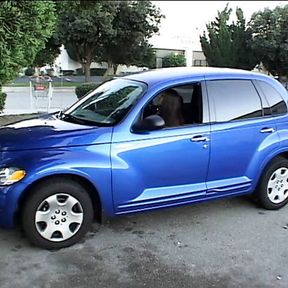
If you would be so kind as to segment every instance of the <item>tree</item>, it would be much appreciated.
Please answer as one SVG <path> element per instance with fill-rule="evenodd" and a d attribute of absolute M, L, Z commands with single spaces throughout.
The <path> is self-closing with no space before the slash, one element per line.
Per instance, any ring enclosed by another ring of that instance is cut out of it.
<path fill-rule="evenodd" d="M 104 39 L 111 38 L 114 33 L 112 23 L 116 7 L 117 1 L 72 1 L 64 1 L 60 3 L 61 7 L 59 10 L 59 19 L 58 30 L 59 36 L 64 45 L 77 61 L 82 65 L 83 71 L 85 71 L 85 80 L 88 81 L 90 76 L 90 68 L 92 61 L 96 61 L 99 59 Z"/>
<path fill-rule="evenodd" d="M 134 65 L 141 67 L 147 67 L 151 69 L 157 68 L 156 67 L 156 52 L 154 48 L 146 41 L 136 47 L 138 48 L 133 50 L 134 54 L 137 55 L 132 63 Z"/>
<path fill-rule="evenodd" d="M 16 76 L 20 68 L 27 66 L 32 63 L 38 51 L 45 46 L 44 45 L 45 41 L 52 35 L 56 19 L 55 14 L 55 4 L 51 1 L 26 1 L 22 0 L 18 1 L 7 1 L 0 2 L 0 84 L 0 91 L 2 85 Z"/>
<path fill-rule="evenodd" d="M 88 82 L 90 74 L 90 68 L 92 61 L 108 63 L 107 74 L 114 74 L 119 64 L 131 65 L 140 63 L 151 67 L 154 55 L 152 48 L 147 41 L 153 34 L 158 32 L 158 27 L 162 16 L 157 8 L 150 1 L 145 0 L 141 1 L 73 1 L 72 6 L 70 1 L 63 1 L 59 3 L 60 18 L 59 25 L 59 35 L 65 46 L 70 57 L 81 64 Z"/>
<path fill-rule="evenodd" d="M 283 7 L 278 6 L 273 10 L 267 9 L 267 8 L 262 11 L 257 12 L 252 15 L 251 20 L 249 24 L 253 32 L 253 36 L 252 47 L 258 55 L 265 68 L 274 76 L 279 76 L 280 80 L 288 76 L 288 4 Z"/>
<path fill-rule="evenodd" d="M 157 8 L 149 1 L 144 0 L 140 1 L 119 1 L 114 18 L 112 22 L 114 33 L 110 34 L 110 37 L 107 37 L 103 43 L 103 48 L 102 59 L 108 63 L 108 68 L 106 74 L 115 74 L 118 64 L 131 65 L 137 65 L 141 64 L 144 66 L 153 66 L 152 62 L 156 62 L 152 47 L 149 45 L 147 40 L 159 31 L 159 25 L 163 16 Z"/>
<path fill-rule="evenodd" d="M 232 10 L 227 5 L 224 10 L 220 12 L 218 10 L 218 15 L 215 20 L 206 25 L 208 33 L 208 35 L 204 32 L 200 39 L 202 49 L 210 66 L 223 67 L 238 68 L 252 70 L 259 61 L 251 46 L 252 34 L 252 30 L 246 25 L 246 21 L 244 17 L 243 12 L 240 8 L 236 9 L 237 20 L 235 24 L 234 20 L 230 25 L 229 21 Z"/>
<path fill-rule="evenodd" d="M 186 60 L 185 55 L 181 54 L 177 54 L 171 53 L 170 55 L 163 58 L 162 66 L 165 67 L 181 67 L 186 66 Z"/>
<path fill-rule="evenodd" d="M 32 64 L 32 66 L 37 67 L 41 67 L 47 65 L 53 65 L 55 60 L 60 53 L 61 52 L 60 48 L 62 44 L 56 33 L 54 33 L 51 37 L 46 40 L 45 45 L 36 55 L 36 56 Z"/>

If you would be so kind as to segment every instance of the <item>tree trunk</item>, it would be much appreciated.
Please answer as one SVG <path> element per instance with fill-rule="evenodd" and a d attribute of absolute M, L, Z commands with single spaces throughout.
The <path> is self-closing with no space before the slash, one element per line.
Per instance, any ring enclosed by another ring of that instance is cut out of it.
<path fill-rule="evenodd" d="M 113 64 L 113 71 L 114 75 L 116 75 L 118 67 L 118 64 Z"/>
<path fill-rule="evenodd" d="M 114 75 L 114 70 L 113 65 L 114 67 L 113 61 L 110 59 L 108 59 L 107 62 L 107 69 L 104 75 L 104 78 L 111 75 Z"/>
<path fill-rule="evenodd" d="M 84 64 L 79 61 L 77 61 L 81 63 L 81 67 L 83 75 L 85 75 L 85 64 Z"/>
<path fill-rule="evenodd" d="M 85 82 L 89 82 L 90 81 L 90 77 L 91 75 L 90 70 L 91 62 L 89 61 L 85 62 L 87 63 L 83 63 L 83 65 L 85 73 Z"/>

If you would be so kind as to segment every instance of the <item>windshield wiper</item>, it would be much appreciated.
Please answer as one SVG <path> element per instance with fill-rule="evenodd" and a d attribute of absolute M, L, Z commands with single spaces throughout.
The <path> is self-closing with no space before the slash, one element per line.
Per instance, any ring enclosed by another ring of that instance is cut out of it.
<path fill-rule="evenodd" d="M 65 121 L 74 123 L 79 124 L 86 124 L 91 121 L 84 120 L 86 119 L 81 119 L 70 114 L 66 114 L 63 112 L 59 115 L 59 119 Z"/>
<path fill-rule="evenodd" d="M 67 114 L 63 112 L 61 114 L 61 119 L 59 116 L 59 119 L 65 121 L 74 123 L 79 124 L 93 126 L 111 126 L 111 124 L 108 124 L 94 121 L 77 117 L 70 114 Z"/>

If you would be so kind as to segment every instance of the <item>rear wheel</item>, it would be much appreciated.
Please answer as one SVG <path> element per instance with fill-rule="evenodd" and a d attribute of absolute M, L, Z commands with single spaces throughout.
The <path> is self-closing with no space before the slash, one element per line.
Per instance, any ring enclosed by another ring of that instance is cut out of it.
<path fill-rule="evenodd" d="M 58 249 L 70 246 L 76 243 L 84 236 L 91 226 L 93 218 L 93 208 L 90 197 L 85 189 L 75 181 L 58 180 L 56 181 L 47 181 L 40 184 L 35 187 L 24 204 L 22 216 L 22 222 L 24 231 L 28 239 L 35 245 L 48 249 Z"/>
<path fill-rule="evenodd" d="M 261 178 L 260 182 L 256 191 L 256 195 L 258 199 L 260 204 L 265 208 L 271 210 L 280 208 L 287 204 L 288 200 L 288 160 L 282 157 L 276 157 L 271 163 L 265 170 Z"/>

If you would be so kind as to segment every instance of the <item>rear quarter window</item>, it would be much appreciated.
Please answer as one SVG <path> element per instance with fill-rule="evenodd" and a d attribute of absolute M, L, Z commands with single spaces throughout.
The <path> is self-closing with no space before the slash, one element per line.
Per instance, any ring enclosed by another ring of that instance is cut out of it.
<path fill-rule="evenodd" d="M 272 115 L 279 115 L 287 113 L 287 106 L 285 102 L 280 94 L 274 87 L 267 83 L 263 81 L 257 81 L 258 85 L 259 85 L 271 108 Z"/>

